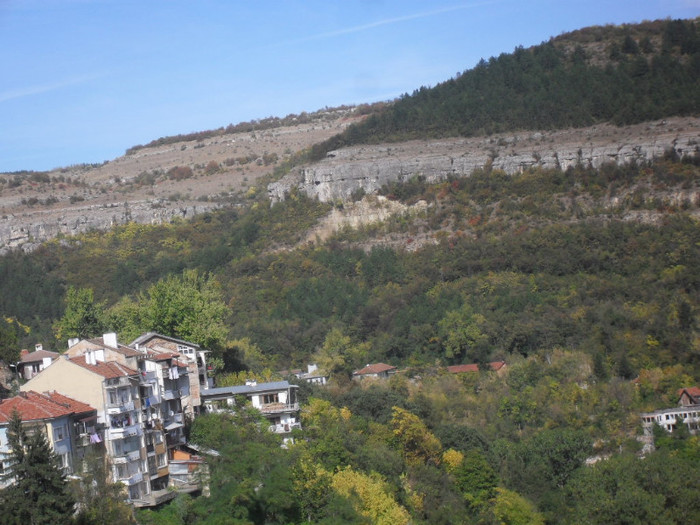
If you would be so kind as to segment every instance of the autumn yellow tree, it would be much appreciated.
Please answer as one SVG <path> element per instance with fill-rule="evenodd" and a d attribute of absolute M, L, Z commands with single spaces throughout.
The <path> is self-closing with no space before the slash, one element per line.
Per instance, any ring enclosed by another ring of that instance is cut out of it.
<path fill-rule="evenodd" d="M 333 490 L 342 496 L 349 499 L 357 513 L 369 519 L 371 523 L 378 525 L 398 525 L 410 523 L 410 516 L 406 509 L 397 503 L 390 493 L 386 484 L 379 475 L 375 474 L 368 475 L 354 470 L 349 466 L 334 473 L 331 483 Z"/>
<path fill-rule="evenodd" d="M 425 463 L 440 464 L 442 450 L 442 446 L 438 438 L 433 435 L 419 417 L 399 407 L 393 407 L 393 416 L 391 422 L 391 426 L 396 444 L 401 451 L 407 464 L 414 465 Z"/>

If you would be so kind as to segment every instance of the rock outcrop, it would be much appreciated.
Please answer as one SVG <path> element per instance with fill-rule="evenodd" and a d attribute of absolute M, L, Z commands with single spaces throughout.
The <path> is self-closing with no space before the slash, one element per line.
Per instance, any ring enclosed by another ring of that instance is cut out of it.
<path fill-rule="evenodd" d="M 578 163 L 597 167 L 610 161 L 621 164 L 633 161 L 646 161 L 672 150 L 679 155 L 697 155 L 700 142 L 700 118 L 677 118 L 624 128 L 605 125 L 589 128 L 547 132 L 526 133 L 473 138 L 464 138 L 352 147 L 330 152 L 326 159 L 313 165 L 300 168 L 268 186 L 268 194 L 272 202 L 282 201 L 293 188 L 322 201 L 346 200 L 360 190 L 368 194 L 374 193 L 387 183 L 407 180 L 419 175 L 429 182 L 437 182 L 450 176 L 467 177 L 475 170 L 487 166 L 513 174 L 534 166 L 565 169 Z"/>
<path fill-rule="evenodd" d="M 34 211 L 30 214 L 5 215 L 0 223 L 0 256 L 17 247 L 25 251 L 30 251 L 46 240 L 62 236 L 70 236 L 92 230 L 104 231 L 114 226 L 131 222 L 155 224 L 171 221 L 176 218 L 188 218 L 216 207 L 214 203 L 203 203 L 198 206 L 173 203 L 160 203 L 156 201 L 126 201 L 128 202 L 96 205 L 89 205 L 64 209 L 57 213 L 56 210 Z"/>

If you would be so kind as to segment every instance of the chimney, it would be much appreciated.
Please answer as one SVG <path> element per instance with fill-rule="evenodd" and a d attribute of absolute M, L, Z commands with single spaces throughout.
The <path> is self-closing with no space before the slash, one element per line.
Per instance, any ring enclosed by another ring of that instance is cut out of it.
<path fill-rule="evenodd" d="M 69 339 L 68 340 L 68 348 L 70 348 L 74 346 L 79 342 L 79 338 L 71 338 Z"/>
<path fill-rule="evenodd" d="M 96 364 L 95 355 L 93 350 L 90 350 L 85 353 L 85 360 L 87 364 L 95 365 Z"/>
<path fill-rule="evenodd" d="M 254 380 L 246 380 L 245 385 L 248 386 L 257 386 L 257 382 Z"/>
<path fill-rule="evenodd" d="M 37 343 L 36 345 L 35 343 L 35 351 L 42 351 L 43 349 L 43 345 L 41 343 Z"/>
<path fill-rule="evenodd" d="M 105 333 L 107 334 L 103 334 L 103 343 L 107 346 L 109 346 L 113 348 L 118 348 L 117 338 L 117 334 L 115 333 Z"/>
<path fill-rule="evenodd" d="M 29 354 L 29 351 L 26 349 L 22 349 L 20 353 L 21 358 L 22 357 Z"/>
<path fill-rule="evenodd" d="M 312 373 L 318 370 L 318 368 L 316 364 L 308 364 L 307 367 L 307 373 L 311 374 Z"/>

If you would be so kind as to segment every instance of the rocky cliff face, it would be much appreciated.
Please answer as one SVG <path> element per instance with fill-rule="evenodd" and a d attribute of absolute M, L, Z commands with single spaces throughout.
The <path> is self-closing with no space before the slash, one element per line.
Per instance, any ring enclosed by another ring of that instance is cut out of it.
<path fill-rule="evenodd" d="M 161 204 L 156 201 L 128 201 L 121 203 L 116 203 L 67 208 L 58 212 L 54 210 L 43 211 L 34 211 L 30 214 L 4 215 L 0 224 L 0 255 L 15 248 L 30 251 L 46 240 L 62 236 L 69 236 L 93 230 L 106 230 L 114 226 L 131 222 L 154 224 L 171 221 L 176 218 L 188 218 L 216 207 L 214 204 L 205 203 L 194 205 Z"/>
<path fill-rule="evenodd" d="M 678 118 L 622 128 L 605 125 L 589 128 L 547 132 L 528 132 L 488 137 L 453 139 L 352 147 L 330 152 L 327 158 L 316 164 L 295 170 L 280 180 L 268 186 L 268 194 L 273 203 L 282 200 L 288 192 L 294 188 L 322 201 L 345 200 L 360 189 L 370 195 L 387 183 L 408 180 L 415 176 L 423 176 L 427 182 L 436 182 L 451 176 L 469 176 L 474 170 L 488 165 L 511 174 L 536 166 L 565 169 L 578 163 L 597 167 L 607 162 L 623 163 L 648 160 L 674 149 L 678 155 L 697 155 L 700 142 L 700 118 Z"/>
<path fill-rule="evenodd" d="M 170 221 L 177 217 L 186 218 L 224 205 L 228 206 L 247 201 L 247 194 L 256 192 L 258 180 L 295 152 L 327 139 L 358 119 L 351 110 L 318 112 L 309 122 L 254 131 L 243 131 L 140 148 L 136 151 L 100 165 L 80 165 L 57 169 L 46 173 L 0 174 L 0 255 L 14 249 L 31 250 L 44 241 L 60 236 L 69 236 L 92 230 L 105 230 L 115 225 L 133 222 L 152 224 Z M 171 175 L 172 169 L 179 169 L 180 176 Z"/>

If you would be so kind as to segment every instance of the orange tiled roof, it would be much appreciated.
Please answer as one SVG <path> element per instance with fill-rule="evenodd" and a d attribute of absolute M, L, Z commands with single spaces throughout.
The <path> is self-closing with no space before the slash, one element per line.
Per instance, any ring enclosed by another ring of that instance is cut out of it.
<path fill-rule="evenodd" d="M 88 364 L 85 359 L 85 356 L 80 356 L 70 360 L 72 362 L 108 379 L 138 375 L 138 371 L 132 369 L 115 362 L 103 362 L 99 361 L 95 364 Z"/>
<path fill-rule="evenodd" d="M 463 364 L 461 365 L 455 365 L 447 367 L 448 372 L 453 373 L 459 373 L 478 372 L 479 370 L 478 364 Z M 488 363 L 492 370 L 497 371 L 501 369 L 505 364 L 504 360 Z"/>
<path fill-rule="evenodd" d="M 693 387 L 689 387 L 680 389 L 676 392 L 679 397 L 684 391 L 688 393 L 691 396 L 695 398 L 696 397 L 700 397 L 700 387 L 694 386 Z"/>
<path fill-rule="evenodd" d="M 354 372 L 354 375 L 362 375 L 377 374 L 388 371 L 392 370 L 396 370 L 397 367 L 389 365 L 382 363 L 378 363 L 374 364 L 369 364 L 365 367 L 358 371 Z"/>
<path fill-rule="evenodd" d="M 69 415 L 95 411 L 96 409 L 91 406 L 55 392 L 49 392 L 41 394 L 33 391 L 27 391 L 6 400 L 0 400 L 0 423 L 6 423 L 10 418 L 15 409 L 19 412 L 23 421 L 28 421 L 46 419 L 51 419 Z"/>

